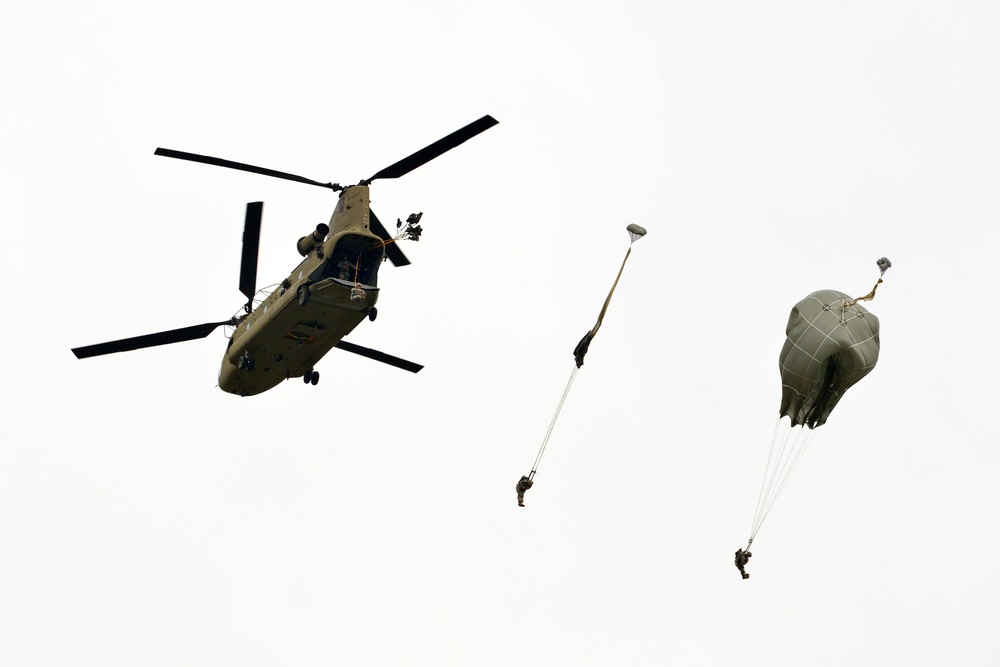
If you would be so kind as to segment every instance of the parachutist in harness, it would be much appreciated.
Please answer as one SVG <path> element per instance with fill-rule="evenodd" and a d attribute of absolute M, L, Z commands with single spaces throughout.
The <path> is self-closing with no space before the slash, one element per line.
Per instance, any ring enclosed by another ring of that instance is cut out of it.
<path fill-rule="evenodd" d="M 844 393 L 874 369 L 880 353 L 879 319 L 860 304 L 872 300 L 884 279 L 880 276 L 870 292 L 864 296 L 852 298 L 846 293 L 828 289 L 812 292 L 792 308 L 785 330 L 786 338 L 778 359 L 782 385 L 781 403 L 747 547 L 735 553 L 735 564 L 744 578 L 750 578 L 744 568 L 751 555 L 750 548 L 754 539 L 809 445 L 815 429 L 825 424 Z M 884 256 L 876 261 L 882 277 L 891 266 L 891 261 Z"/>
<path fill-rule="evenodd" d="M 524 493 L 533 486 L 533 482 L 529 476 L 522 476 L 516 485 L 517 498 L 519 507 L 524 507 Z"/>
<path fill-rule="evenodd" d="M 614 282 L 601 310 L 594 327 L 586 333 L 573 350 L 575 364 L 540 447 L 533 466 L 530 475 L 521 477 L 516 486 L 519 506 L 524 507 L 524 493 L 533 485 L 533 477 L 538 467 L 558 417 L 572 385 L 576 375 L 583 364 L 590 345 L 600 327 L 608 309 L 612 297 L 620 279 L 631 250 L 631 245 L 638 239 L 646 234 L 646 229 L 636 224 L 629 224 L 626 228 L 630 236 L 630 244 Z"/>
<path fill-rule="evenodd" d="M 752 554 L 749 550 L 738 549 L 735 553 L 735 565 L 739 570 L 743 579 L 747 579 L 751 576 L 744 569 L 748 561 Z"/>

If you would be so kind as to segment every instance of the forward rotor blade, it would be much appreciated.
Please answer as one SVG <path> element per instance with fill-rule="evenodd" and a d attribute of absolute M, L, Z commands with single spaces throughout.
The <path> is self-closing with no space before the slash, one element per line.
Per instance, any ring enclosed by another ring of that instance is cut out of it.
<path fill-rule="evenodd" d="M 252 305 L 253 297 L 256 291 L 256 283 L 259 247 L 260 232 L 262 217 L 263 202 L 252 202 L 247 204 L 243 241 L 239 289 L 248 298 L 248 304 Z"/>
<path fill-rule="evenodd" d="M 108 342 L 83 347 L 73 348 L 72 352 L 79 359 L 157 346 L 198 339 L 206 337 L 219 326 L 232 323 L 232 319 L 222 322 L 208 323 Z"/>
<path fill-rule="evenodd" d="M 383 169 L 367 180 L 365 184 L 380 178 L 397 178 L 404 175 L 446 152 L 498 123 L 495 119 L 487 115 L 405 158 Z"/>
<path fill-rule="evenodd" d="M 423 366 L 379 351 L 356 345 L 342 340 L 334 346 L 340 349 L 350 352 L 414 373 L 420 372 Z"/>
<path fill-rule="evenodd" d="M 292 174 L 209 156 L 200 155 L 162 148 L 157 148 L 153 153 L 157 155 L 203 163 L 210 165 L 224 167 L 293 181 L 331 189 L 336 191 L 342 189 L 339 185 L 332 183 L 323 183 L 300 176 Z"/>
<path fill-rule="evenodd" d="M 410 264 L 410 262 L 396 243 L 392 240 L 393 238 L 379 220 L 372 210 L 369 208 L 369 227 L 371 231 L 387 242 L 384 246 L 386 255 L 394 266 L 398 267 Z"/>

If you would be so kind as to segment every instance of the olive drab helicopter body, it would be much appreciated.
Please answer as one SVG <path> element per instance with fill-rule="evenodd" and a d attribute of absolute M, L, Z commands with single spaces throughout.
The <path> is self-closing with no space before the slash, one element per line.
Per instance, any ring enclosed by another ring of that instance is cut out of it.
<path fill-rule="evenodd" d="M 370 231 L 368 187 L 359 185 L 343 191 L 328 226 L 331 233 L 324 239 L 323 228 L 302 238 L 297 246 L 306 256 L 296 269 L 259 304 L 239 320 L 231 337 L 219 375 L 219 385 L 224 391 L 244 396 L 260 393 L 291 377 L 303 377 L 308 383 L 319 378 L 314 365 L 366 318 L 374 319 L 378 295 L 377 274 L 383 259 L 383 240 Z M 413 363 L 413 372 L 421 368 Z"/>
<path fill-rule="evenodd" d="M 498 123 L 492 117 L 486 116 L 352 186 L 317 182 L 299 176 L 216 158 L 159 148 L 156 154 L 266 175 L 328 188 L 340 194 L 328 225 L 322 224 L 298 241 L 297 249 L 304 258 L 288 277 L 270 290 L 256 291 L 257 259 L 263 202 L 247 204 L 239 288 L 248 299 L 241 314 L 230 319 L 72 349 L 78 359 L 203 338 L 220 326 L 233 327 L 219 373 L 219 388 L 242 397 L 259 394 L 290 378 L 302 377 L 306 383 L 317 384 L 319 377 L 313 366 L 334 347 L 416 373 L 423 366 L 342 340 L 365 319 L 375 320 L 378 293 L 378 270 L 386 258 L 398 267 L 410 263 L 396 243 L 405 239 L 420 239 L 420 213 L 398 222 L 396 234 L 391 236 L 370 208 L 369 183 L 379 178 L 398 178 Z"/>

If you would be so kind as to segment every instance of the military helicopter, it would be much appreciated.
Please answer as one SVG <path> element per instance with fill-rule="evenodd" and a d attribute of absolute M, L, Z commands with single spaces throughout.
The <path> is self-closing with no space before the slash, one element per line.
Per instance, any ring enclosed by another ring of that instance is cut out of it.
<path fill-rule="evenodd" d="M 255 304 L 258 254 L 263 202 L 250 202 L 246 208 L 239 289 L 248 298 L 242 312 L 228 320 L 197 325 L 71 349 L 78 359 L 205 338 L 221 325 L 234 327 L 220 368 L 219 387 L 224 391 L 242 396 L 258 395 L 290 378 L 300 377 L 308 384 L 317 385 L 320 376 L 313 366 L 334 347 L 415 373 L 423 366 L 342 340 L 366 318 L 374 321 L 379 290 L 377 286 L 378 269 L 386 258 L 398 267 L 410 263 L 396 243 L 405 239 L 420 239 L 420 213 L 398 222 L 395 236 L 390 234 L 370 208 L 369 184 L 378 179 L 399 178 L 498 123 L 489 114 L 387 167 L 355 185 L 323 183 L 292 174 L 208 156 L 157 148 L 154 154 L 275 177 L 330 189 L 340 194 L 328 225 L 320 223 L 313 232 L 299 239 L 296 249 L 304 258 L 288 277 Z"/>

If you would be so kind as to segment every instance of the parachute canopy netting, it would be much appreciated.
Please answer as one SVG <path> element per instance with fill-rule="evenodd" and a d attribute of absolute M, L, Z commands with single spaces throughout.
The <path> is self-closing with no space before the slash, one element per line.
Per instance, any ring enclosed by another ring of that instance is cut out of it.
<path fill-rule="evenodd" d="M 846 390 L 859 381 L 875 367 L 879 352 L 879 322 L 877 318 L 844 293 L 832 290 L 821 290 L 808 295 L 792 309 L 786 329 L 786 339 L 778 359 L 783 389 L 779 415 L 789 417 L 793 426 L 805 425 L 811 429 L 824 424 Z"/>
<path fill-rule="evenodd" d="M 879 323 L 878 318 L 858 303 L 872 300 L 878 287 L 883 282 L 881 276 L 869 295 L 852 299 L 847 294 L 833 290 L 821 290 L 808 295 L 793 307 L 786 328 L 786 339 L 779 355 L 779 367 L 782 383 L 782 398 L 747 549 L 753 540 L 811 441 L 813 429 L 824 424 L 846 391 L 874 369 L 879 355 Z M 882 276 L 892 264 L 884 257 L 876 261 Z"/>
<path fill-rule="evenodd" d="M 524 493 L 532 484 L 539 465 L 556 422 L 577 374 L 589 349 L 590 343 L 600 328 L 609 306 L 610 302 L 631 252 L 631 247 L 634 242 L 646 234 L 646 229 L 634 223 L 628 225 L 626 229 L 630 237 L 630 244 L 614 283 L 604 303 L 594 327 L 586 333 L 574 349 L 574 359 L 575 363 L 561 398 L 558 404 L 535 460 L 529 475 L 523 476 L 517 485 L 519 505 L 523 506 L 523 499 Z"/>

